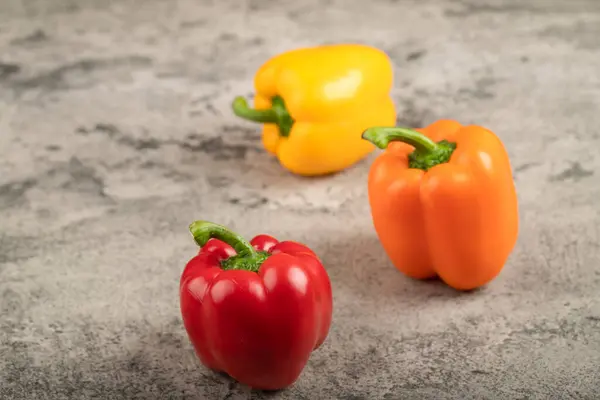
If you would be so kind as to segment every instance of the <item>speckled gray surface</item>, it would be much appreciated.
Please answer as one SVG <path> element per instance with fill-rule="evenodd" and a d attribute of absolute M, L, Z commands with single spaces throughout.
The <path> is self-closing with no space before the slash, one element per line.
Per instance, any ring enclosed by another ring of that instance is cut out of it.
<path fill-rule="evenodd" d="M 394 399 L 592 399 L 600 387 L 600 160 L 600 3 L 596 0 L 375 1 L 370 5 L 358 0 L 250 1 L 181 1 L 3 0 L 0 4 L 0 396 L 4 399 Z M 367 171 L 373 157 L 338 175 L 319 179 L 302 179 L 288 174 L 262 150 L 257 126 L 234 119 L 228 107 L 233 96 L 251 94 L 254 70 L 267 58 L 291 47 L 352 40 L 383 48 L 395 62 L 395 95 L 401 123 L 417 126 L 445 117 L 485 125 L 501 136 L 511 156 L 520 198 L 521 226 L 519 243 L 500 277 L 483 290 L 461 295 L 435 282 L 414 282 L 400 275 L 386 259 L 372 229 L 365 189 Z M 324 346 L 316 352 L 293 388 L 274 394 L 255 393 L 200 366 L 183 331 L 178 308 L 178 278 L 183 266 L 196 250 L 186 226 L 198 217 L 225 224 L 248 236 L 262 232 L 307 242 L 323 257 L 333 282 L 335 309 L 332 329 Z"/>

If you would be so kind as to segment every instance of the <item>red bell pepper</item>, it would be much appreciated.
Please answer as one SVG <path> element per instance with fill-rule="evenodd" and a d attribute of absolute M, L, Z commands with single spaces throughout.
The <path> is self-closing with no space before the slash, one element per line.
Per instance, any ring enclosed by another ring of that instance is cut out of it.
<path fill-rule="evenodd" d="M 279 242 L 269 235 L 257 235 L 250 243 L 225 227 L 204 221 L 195 221 L 189 228 L 196 242 L 201 248 L 198 254 L 187 263 L 180 280 L 180 304 L 185 328 L 198 356 L 203 364 L 209 368 L 226 373 L 238 381 L 255 389 L 276 390 L 288 387 L 298 379 L 313 350 L 321 346 L 328 334 L 332 316 L 332 290 L 328 275 L 315 253 L 303 244 L 290 241 Z"/>

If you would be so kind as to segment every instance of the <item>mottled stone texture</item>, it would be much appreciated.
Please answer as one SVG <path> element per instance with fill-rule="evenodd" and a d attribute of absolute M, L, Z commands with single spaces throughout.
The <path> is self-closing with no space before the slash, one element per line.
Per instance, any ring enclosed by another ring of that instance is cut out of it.
<path fill-rule="evenodd" d="M 0 397 L 4 399 L 519 399 L 592 399 L 600 388 L 600 156 L 600 2 L 596 0 L 374 0 L 370 5 L 360 0 L 182 0 L 178 1 L 6 0 L 0 1 Z M 394 90 L 401 125 L 421 126 L 442 117 L 485 125 L 501 136 L 511 156 L 520 198 L 521 226 L 519 243 L 500 277 L 483 290 L 461 295 L 437 282 L 415 282 L 399 274 L 385 257 L 372 229 L 366 192 L 366 176 L 373 157 L 338 175 L 313 180 L 291 176 L 262 150 L 258 126 L 235 119 L 228 106 L 234 95 L 251 95 L 253 73 L 266 58 L 293 47 L 341 41 L 368 43 L 386 50 L 395 64 L 396 78 Z M 178 305 L 178 278 L 183 266 L 196 250 L 186 226 L 198 217 L 225 224 L 248 236 L 262 232 L 306 242 L 322 256 L 333 282 L 335 305 L 333 325 L 326 344 L 315 353 L 294 388 L 274 394 L 256 393 L 202 367 L 193 354 L 181 323 Z"/>

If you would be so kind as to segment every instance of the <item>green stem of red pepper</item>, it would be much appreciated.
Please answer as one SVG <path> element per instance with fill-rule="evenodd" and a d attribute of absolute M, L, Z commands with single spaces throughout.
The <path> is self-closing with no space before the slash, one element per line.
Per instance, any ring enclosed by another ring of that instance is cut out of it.
<path fill-rule="evenodd" d="M 439 164 L 445 163 L 449 161 L 452 154 L 456 148 L 456 144 L 443 140 L 437 143 L 433 141 L 421 133 L 409 128 L 397 127 L 375 127 L 367 129 L 362 135 L 362 138 L 372 143 L 380 149 L 386 149 L 390 142 L 399 141 L 413 146 L 415 149 L 409 156 L 409 167 L 417 169 L 427 170 Z"/>
<path fill-rule="evenodd" d="M 264 261 L 268 258 L 269 254 L 265 252 L 259 252 L 247 241 L 241 236 L 220 225 L 206 221 L 196 221 L 191 224 L 189 228 L 197 244 L 202 248 L 210 239 L 214 238 L 228 244 L 236 251 L 236 255 L 221 261 L 221 267 L 225 270 L 245 270 L 257 272 Z"/>

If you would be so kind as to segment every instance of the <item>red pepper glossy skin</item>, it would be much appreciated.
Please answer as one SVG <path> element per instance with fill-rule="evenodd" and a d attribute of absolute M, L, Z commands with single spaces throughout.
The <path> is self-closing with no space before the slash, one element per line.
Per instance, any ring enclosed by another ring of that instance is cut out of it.
<path fill-rule="evenodd" d="M 227 373 L 234 379 L 255 389 L 272 390 L 282 389 L 291 385 L 298 379 L 312 352 L 324 342 L 330 327 L 332 316 L 332 292 L 329 278 L 317 256 L 307 247 L 299 243 L 288 241 L 279 242 L 268 235 L 259 235 L 250 242 L 257 251 L 266 251 L 271 254 L 257 272 L 242 270 L 221 270 L 220 261 L 237 254 L 231 246 L 217 239 L 210 239 L 200 250 L 198 255 L 190 260 L 183 271 L 180 284 L 180 301 L 184 324 L 194 348 L 202 363 L 209 368 Z"/>

